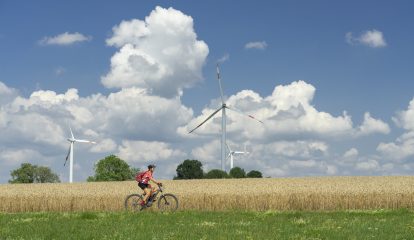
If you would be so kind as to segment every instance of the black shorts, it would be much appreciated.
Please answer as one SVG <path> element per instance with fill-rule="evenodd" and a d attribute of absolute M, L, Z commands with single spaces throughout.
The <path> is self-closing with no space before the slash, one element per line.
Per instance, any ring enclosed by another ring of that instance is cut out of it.
<path fill-rule="evenodd" d="M 147 188 L 151 188 L 150 184 L 146 184 L 144 183 L 140 182 L 139 181 L 138 186 L 143 190 Z"/>

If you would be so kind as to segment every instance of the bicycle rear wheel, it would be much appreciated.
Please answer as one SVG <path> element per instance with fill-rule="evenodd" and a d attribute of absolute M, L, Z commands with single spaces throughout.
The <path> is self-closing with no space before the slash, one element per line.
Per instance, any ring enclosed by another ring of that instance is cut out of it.
<path fill-rule="evenodd" d="M 129 211 L 139 211 L 143 209 L 143 208 L 141 205 L 141 201 L 142 203 L 143 199 L 142 195 L 138 194 L 131 194 L 126 197 L 124 205 L 126 210 Z"/>
<path fill-rule="evenodd" d="M 161 212 L 173 212 L 177 210 L 178 208 L 178 200 L 176 196 L 172 194 L 166 193 L 168 194 L 163 194 L 158 200 L 158 207 Z"/>

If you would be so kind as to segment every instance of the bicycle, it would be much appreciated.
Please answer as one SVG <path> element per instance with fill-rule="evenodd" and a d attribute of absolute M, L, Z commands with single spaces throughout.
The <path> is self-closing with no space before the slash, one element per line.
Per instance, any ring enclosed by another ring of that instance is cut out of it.
<path fill-rule="evenodd" d="M 173 212 L 177 210 L 179 205 L 177 197 L 173 194 L 169 193 L 163 193 L 163 187 L 159 185 L 158 184 L 158 189 L 149 197 L 146 205 L 142 206 L 141 205 L 144 196 L 141 194 L 132 194 L 127 196 L 124 203 L 126 211 L 141 211 L 152 206 L 158 194 L 161 193 L 161 194 L 158 200 L 158 205 L 157 203 L 158 209 L 162 212 Z"/>

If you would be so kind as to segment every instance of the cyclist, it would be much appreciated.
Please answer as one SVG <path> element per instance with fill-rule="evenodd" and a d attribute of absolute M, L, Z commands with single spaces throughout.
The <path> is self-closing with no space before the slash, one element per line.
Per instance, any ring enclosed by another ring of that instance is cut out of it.
<path fill-rule="evenodd" d="M 141 206 L 145 206 L 147 203 L 147 201 L 151 194 L 155 192 L 155 188 L 150 185 L 149 182 L 150 181 L 154 182 L 156 184 L 161 186 L 162 184 L 154 179 L 153 177 L 153 173 L 156 167 L 156 165 L 151 164 L 149 165 L 148 166 L 148 170 L 144 172 L 142 176 L 140 181 L 138 182 L 138 186 L 143 190 L 145 195 L 143 201 L 141 202 Z"/>

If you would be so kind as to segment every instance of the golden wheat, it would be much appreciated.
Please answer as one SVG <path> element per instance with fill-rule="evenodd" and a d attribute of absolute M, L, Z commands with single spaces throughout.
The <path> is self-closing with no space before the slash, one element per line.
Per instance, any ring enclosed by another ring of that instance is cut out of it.
<path fill-rule="evenodd" d="M 181 210 L 230 210 L 234 209 L 249 210 L 330 210 L 357 209 L 388 209 L 407 208 L 414 209 L 414 177 L 310 177 L 306 178 L 246 179 L 204 180 L 180 180 L 176 181 L 168 180 L 163 181 L 166 192 L 175 194 L 179 200 Z M 134 181 L 122 182 L 81 183 L 67 184 L 10 184 L 0 185 L 0 212 L 51 211 L 116 211 L 123 210 L 124 199 L 130 193 L 141 193 Z"/>

